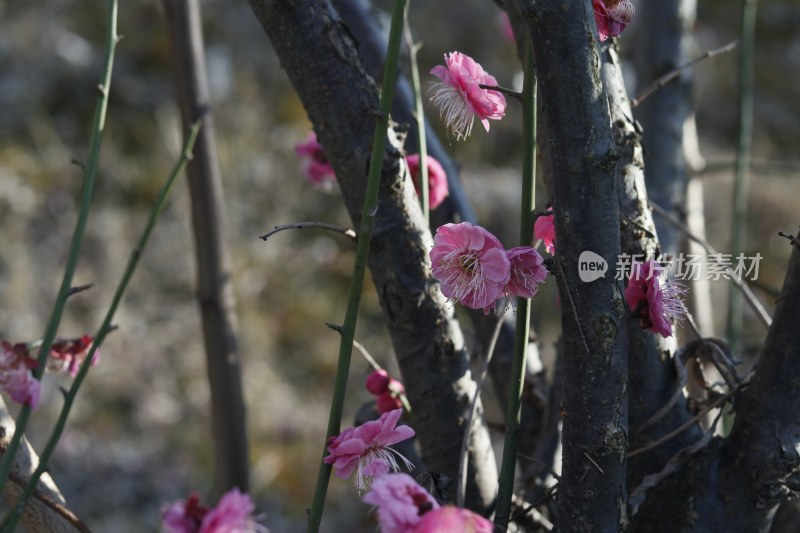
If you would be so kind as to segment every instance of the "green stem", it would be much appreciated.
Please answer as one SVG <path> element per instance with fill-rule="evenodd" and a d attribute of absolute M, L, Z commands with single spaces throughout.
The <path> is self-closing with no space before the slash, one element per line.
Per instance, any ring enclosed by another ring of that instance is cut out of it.
<path fill-rule="evenodd" d="M 94 115 L 89 154 L 84 170 L 82 199 L 68 254 L 62 282 L 49 319 L 37 357 L 38 363 L 33 372 L 35 378 L 41 380 L 52 344 L 56 336 L 66 302 L 70 294 L 72 281 L 76 268 L 88 218 L 96 177 L 98 160 L 103 137 L 115 49 L 119 39 L 116 32 L 117 24 L 117 0 L 109 0 L 109 10 L 107 20 L 107 35 L 105 47 L 105 62 L 101 83 L 98 87 L 99 93 Z M 17 452 L 31 413 L 31 408 L 24 404 L 16 420 L 16 428 L 0 466 L 0 492 L 2 492 L 9 477 Z"/>
<path fill-rule="evenodd" d="M 513 358 L 506 417 L 506 429 L 495 518 L 496 530 L 506 531 L 509 522 L 516 464 L 521 411 L 521 398 L 529 339 L 530 299 L 518 297 L 516 309 L 517 317 L 515 332 L 514 354 Z M 534 220 L 536 155 L 536 82 L 530 32 L 526 30 L 524 56 L 524 82 L 522 95 L 524 151 L 522 178 L 520 241 L 521 246 L 530 246 Z"/>
<path fill-rule="evenodd" d="M 403 25 L 406 0 L 396 0 L 394 5 L 380 99 L 380 109 L 374 133 L 368 172 L 367 189 L 359 228 L 355 262 L 341 338 L 339 357 L 326 437 L 322 457 L 327 456 L 327 439 L 339 433 L 345 396 L 358 311 L 367 265 L 367 260 L 374 219 L 377 211 L 378 194 L 392 99 L 397 76 L 398 58 Z M 307 527 L 307 532 L 315 532 L 319 531 L 332 466 L 321 461 Z"/>
<path fill-rule="evenodd" d="M 162 189 L 153 207 L 144 230 L 130 257 L 113 297 L 112 302 L 98 331 L 89 352 L 65 397 L 64 405 L 48 440 L 40 456 L 38 466 L 28 481 L 20 498 L 11 515 L 4 520 L 3 531 L 13 531 L 23 512 L 26 503 L 35 490 L 39 479 L 46 470 L 50 458 L 57 445 L 66 425 L 67 419 L 78 392 L 87 375 L 96 351 L 113 328 L 112 323 L 115 313 L 128 286 L 152 231 L 166 204 L 178 176 L 180 176 L 191 158 L 191 152 L 200 129 L 202 120 L 194 124 L 186 141 L 180 158 Z"/>
<path fill-rule="evenodd" d="M 739 110 L 739 133 L 733 197 L 732 234 L 731 252 L 733 261 L 744 251 L 747 198 L 747 182 L 751 153 L 753 121 L 753 70 L 757 0 L 742 0 L 741 46 L 739 50 L 739 89 L 740 93 Z M 732 351 L 737 354 L 741 352 L 741 334 L 743 303 L 741 295 L 732 284 L 729 288 L 729 305 L 727 317 L 727 333 Z"/>
<path fill-rule="evenodd" d="M 411 73 L 412 89 L 415 105 L 415 116 L 417 124 L 418 134 L 418 152 L 420 160 L 419 182 L 420 200 L 426 227 L 430 224 L 429 180 L 427 162 L 427 148 L 424 109 L 417 59 L 417 53 L 420 45 L 414 44 L 409 25 L 406 23 L 405 27 L 406 43 L 409 50 L 410 68 Z M 407 22 L 408 9 L 407 8 L 405 17 Z"/>

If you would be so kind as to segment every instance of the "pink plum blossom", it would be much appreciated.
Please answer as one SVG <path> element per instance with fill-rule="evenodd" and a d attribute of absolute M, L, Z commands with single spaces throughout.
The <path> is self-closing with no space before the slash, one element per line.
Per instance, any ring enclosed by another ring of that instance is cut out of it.
<path fill-rule="evenodd" d="M 593 0 L 594 14 L 600 40 L 604 41 L 611 37 L 615 37 L 619 35 L 631 21 L 635 11 L 633 4 L 627 0 Z"/>
<path fill-rule="evenodd" d="M 554 216 L 552 213 L 552 208 L 550 208 L 547 213 L 538 217 L 534 224 L 534 239 L 543 241 L 546 251 L 553 256 L 555 253 L 555 239 L 556 241 L 554 222 Z"/>
<path fill-rule="evenodd" d="M 666 338 L 672 336 L 672 323 L 679 321 L 685 316 L 685 308 L 681 298 L 685 292 L 684 288 L 669 280 L 659 280 L 663 273 L 663 268 L 651 259 L 641 263 L 633 259 L 628 284 L 624 292 L 625 299 L 635 316 L 639 316 L 642 329 L 651 329 Z"/>
<path fill-rule="evenodd" d="M 38 406 L 41 390 L 41 383 L 32 375 L 32 369 L 36 368 L 38 362 L 28 354 L 28 346 L 24 343 L 12 344 L 4 340 L 0 342 L 0 391 L 5 391 L 15 401 L 33 408 Z"/>
<path fill-rule="evenodd" d="M 376 479 L 368 493 L 364 495 L 363 501 L 376 506 L 381 533 L 403 533 L 414 531 L 423 514 L 429 511 L 438 509 L 439 505 L 433 497 L 409 475 L 402 473 L 396 474 L 386 474 Z"/>
<path fill-rule="evenodd" d="M 418 524 L 412 529 L 413 533 L 448 533 L 452 532 L 469 533 L 491 533 L 495 530 L 493 523 L 481 516 L 469 510 L 452 506 L 446 506 L 431 511 L 424 514 Z"/>
<path fill-rule="evenodd" d="M 450 299 L 474 309 L 485 309 L 491 307 L 505 292 L 511 273 L 511 268 L 509 260 L 502 245 L 496 237 L 482 227 L 474 226 L 467 221 L 457 224 L 445 224 L 437 229 L 434 239 L 434 245 L 430 253 L 433 277 L 440 281 L 442 294 Z"/>
<path fill-rule="evenodd" d="M 433 157 L 427 155 L 427 164 L 429 188 L 429 203 L 430 209 L 436 209 L 449 194 L 447 176 L 441 164 Z M 417 194 L 420 195 L 419 183 L 420 183 L 420 154 L 411 154 L 406 156 L 406 160 L 410 171 Z"/>
<path fill-rule="evenodd" d="M 312 131 L 303 142 L 299 143 L 295 146 L 295 151 L 298 156 L 307 158 L 305 166 L 305 172 L 308 179 L 312 184 L 319 186 L 325 186 L 335 181 L 335 173 L 324 151 L 322 146 L 318 141 L 316 134 Z"/>
<path fill-rule="evenodd" d="M 490 130 L 489 120 L 500 120 L 505 114 L 506 103 L 504 95 L 498 91 L 481 88 L 480 85 L 496 86 L 497 82 L 494 77 L 485 72 L 483 68 L 470 57 L 459 52 L 454 52 L 444 55 L 445 65 L 436 65 L 430 72 L 442 81 L 433 85 L 431 102 L 440 109 L 440 113 L 451 132 L 456 135 L 457 140 L 466 139 L 471 133 L 475 117 L 480 120 L 487 132 Z"/>
<path fill-rule="evenodd" d="M 234 488 L 222 496 L 218 504 L 215 508 L 210 509 L 200 504 L 199 498 L 195 492 L 191 493 L 186 502 L 177 502 L 170 504 L 163 509 L 161 519 L 162 529 L 168 533 L 262 533 L 267 532 L 267 528 L 256 521 L 252 514 L 256 508 L 248 494 L 240 492 L 238 488 Z"/>
<path fill-rule="evenodd" d="M 543 283 L 548 273 L 547 269 L 543 265 L 543 259 L 532 247 L 515 247 L 505 252 L 508 258 L 511 266 L 511 273 L 507 288 L 507 294 L 527 298 L 532 298 L 538 293 L 539 285 Z"/>
<path fill-rule="evenodd" d="M 407 468 L 412 466 L 408 460 L 389 446 L 413 437 L 415 433 L 413 429 L 404 425 L 395 427 L 402 413 L 402 409 L 396 409 L 382 415 L 378 420 L 367 422 L 355 428 L 346 428 L 340 435 L 330 437 L 327 447 L 329 454 L 323 461 L 327 464 L 332 464 L 335 474 L 342 479 L 348 479 L 353 472 L 357 470 L 356 483 L 357 488 L 361 493 L 368 488 L 374 478 L 384 474 L 391 470 L 396 472 L 400 469 L 394 455 L 401 459 Z"/>
<path fill-rule="evenodd" d="M 50 354 L 47 365 L 47 370 L 67 373 L 74 378 L 77 374 L 81 365 L 88 355 L 94 339 L 89 335 L 84 335 L 78 339 L 67 340 L 54 342 L 51 347 Z M 100 351 L 96 349 L 92 359 L 91 365 L 97 364 L 100 360 Z"/>
<path fill-rule="evenodd" d="M 402 402 L 399 396 L 406 393 L 402 383 L 389 376 L 385 369 L 374 370 L 367 378 L 366 383 L 367 390 L 376 396 L 376 405 L 379 413 L 383 414 L 402 407 Z"/>

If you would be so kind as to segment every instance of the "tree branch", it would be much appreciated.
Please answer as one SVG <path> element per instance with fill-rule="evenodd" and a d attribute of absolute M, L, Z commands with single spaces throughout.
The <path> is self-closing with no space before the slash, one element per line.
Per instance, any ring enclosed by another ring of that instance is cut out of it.
<path fill-rule="evenodd" d="M 556 259 L 563 267 L 563 275 L 558 277 L 562 303 L 574 298 L 576 314 L 565 312 L 562 321 L 565 355 L 565 378 L 563 412 L 563 472 L 559 490 L 559 529 L 566 531 L 618 531 L 626 519 L 625 453 L 627 449 L 627 338 L 622 295 L 611 274 L 586 284 L 579 278 L 579 257 L 585 251 L 593 251 L 613 266 L 620 252 L 619 213 L 615 176 L 616 158 L 611 135 L 607 96 L 600 80 L 600 60 L 596 45 L 596 32 L 593 10 L 589 1 L 558 3 L 517 0 L 517 5 L 532 33 L 536 67 L 548 136 L 548 146 L 553 176 L 552 198 L 557 208 L 555 212 L 556 234 L 571 236 L 559 242 Z M 587 453 L 600 469 L 587 460 Z"/>
<path fill-rule="evenodd" d="M 430 264 L 428 254 L 433 242 L 411 187 L 402 182 L 406 177 L 394 131 L 389 128 L 390 142 L 385 149 L 380 194 L 372 240 L 369 264 L 410 402 L 414 408 L 411 416 L 422 450 L 422 459 L 428 467 L 453 479 L 457 476 L 458 452 L 461 432 L 476 385 L 469 371 L 469 360 L 463 337 L 453 312 L 429 276 Z M 355 227 L 359 227 L 365 189 L 367 161 L 378 108 L 377 88 L 362 64 L 351 36 L 327 2 L 316 0 L 250 0 L 251 7 L 270 38 L 283 66 L 299 95 L 335 170 L 345 203 Z M 497 474 L 487 428 L 480 415 L 482 408 L 478 403 L 479 416 L 471 437 L 470 454 L 470 477 L 467 488 L 467 505 L 485 512 L 491 505 L 497 488 Z"/>

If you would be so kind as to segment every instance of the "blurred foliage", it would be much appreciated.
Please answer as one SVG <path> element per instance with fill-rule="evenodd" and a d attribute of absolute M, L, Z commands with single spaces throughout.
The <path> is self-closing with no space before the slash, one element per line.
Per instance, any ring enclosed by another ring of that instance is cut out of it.
<path fill-rule="evenodd" d="M 301 529 L 320 457 L 339 338 L 324 323 L 342 321 L 354 247 L 345 237 L 312 230 L 282 232 L 264 243 L 257 238 L 276 224 L 305 220 L 349 224 L 336 191 L 316 190 L 305 181 L 292 149 L 310 128 L 304 112 L 248 4 L 211 0 L 203 2 L 207 58 L 226 197 L 229 244 L 233 253 L 252 456 L 254 497 L 274 532 Z M 155 233 L 117 319 L 118 329 L 103 348 L 103 362 L 93 369 L 51 470 L 75 511 L 97 531 L 153 531 L 163 502 L 182 498 L 194 488 L 210 500 L 212 457 L 204 356 L 194 293 L 193 241 L 187 191 L 180 186 Z M 57 289 L 81 187 L 80 169 L 70 160 L 84 158 L 102 59 L 105 5 L 67 0 L 34 4 L 15 0 L 0 2 L 0 318 L 0 337 L 21 341 L 40 337 Z M 179 113 L 175 103 L 170 54 L 160 3 L 122 2 L 119 29 L 124 39 L 118 48 L 99 180 L 76 284 L 94 283 L 94 289 L 71 298 L 60 334 L 73 337 L 97 328 L 147 211 L 180 149 Z M 753 174 L 748 246 L 763 255 L 761 281 L 780 287 L 788 249 L 775 232 L 796 230 L 797 155 L 792 151 L 800 132 L 800 85 L 786 76 L 800 65 L 800 5 L 789 1 L 766 4 L 759 13 L 755 158 L 794 161 L 794 172 Z M 415 38 L 425 43 L 419 55 L 424 86 L 432 81 L 426 72 L 449 51 L 460 50 L 473 56 L 507 86 L 513 86 L 519 65 L 512 45 L 501 37 L 499 13 L 491 1 L 412 2 L 411 17 Z M 478 126 L 469 141 L 449 144 L 482 222 L 507 242 L 513 242 L 519 164 L 521 140 L 513 101 L 508 116 L 487 134 Z M 732 162 L 736 122 L 735 56 L 729 54 L 696 67 L 698 123 L 703 151 L 710 162 Z M 736 38 L 739 12 L 726 0 L 700 2 L 697 36 L 700 52 Z M 706 174 L 708 239 L 721 251 L 727 247 L 731 168 Z M 349 482 L 333 480 L 326 515 L 326 530 L 371 531 L 365 505 L 358 504 Z M 395 368 L 374 291 L 369 283 L 356 337 L 384 364 Z M 534 305 L 535 321 L 546 353 L 554 342 L 559 322 L 554 287 L 548 286 Z M 39 447 L 61 404 L 57 379 L 49 377 L 29 436 Z M 368 366 L 355 358 L 346 414 L 370 398 L 361 385 Z M 747 330 L 749 344 L 757 346 L 765 333 L 752 319 Z M 724 289 L 717 283 L 715 297 L 724 298 Z M 540 188 L 539 205 L 548 200 Z"/>

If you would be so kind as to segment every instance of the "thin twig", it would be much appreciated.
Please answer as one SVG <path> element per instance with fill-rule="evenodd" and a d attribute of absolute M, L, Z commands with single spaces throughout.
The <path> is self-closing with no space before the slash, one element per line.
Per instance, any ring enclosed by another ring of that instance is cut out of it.
<path fill-rule="evenodd" d="M 692 418 L 680 426 L 656 440 L 651 442 L 646 445 L 629 452 L 626 457 L 630 458 L 642 454 L 670 440 L 692 426 L 705 416 L 712 410 L 718 407 L 724 403 L 731 397 L 748 384 L 754 372 L 752 370 L 738 385 L 718 398 L 702 411 Z"/>
<path fill-rule="evenodd" d="M 745 298 L 762 323 L 769 328 L 773 320 L 747 285 L 737 277 L 733 269 L 726 265 L 725 268 L 730 277 L 732 282 L 741 290 Z M 716 255 L 720 254 L 708 242 L 692 233 L 687 227 L 674 217 L 662 207 L 649 200 L 650 207 L 672 225 L 678 228 L 689 238 L 703 247 L 709 255 Z"/>
<path fill-rule="evenodd" d="M 573 314 L 587 354 L 590 354 L 590 349 L 578 315 L 577 310 L 571 291 L 570 287 L 562 266 L 560 261 L 557 256 L 554 261 L 559 270 L 559 273 L 563 279 L 567 290 L 566 291 L 571 308 Z"/>
<path fill-rule="evenodd" d="M 349 228 L 343 226 L 320 222 L 313 222 L 300 222 L 275 226 L 273 230 L 259 237 L 265 241 L 273 235 L 281 231 L 289 229 L 320 228 L 336 232 L 346 236 L 353 240 L 356 240 L 357 236 L 355 231 Z"/>
<path fill-rule="evenodd" d="M 479 84 L 479 88 L 496 91 L 510 96 L 515 98 L 520 101 L 522 93 L 497 85 L 489 85 Z"/>
<path fill-rule="evenodd" d="M 471 432 L 476 410 L 477 404 L 489 367 L 502 326 L 504 320 L 502 315 L 499 316 L 490 341 L 482 368 L 476 385 L 476 389 L 471 402 L 462 439 L 459 458 L 458 481 L 456 500 L 458 507 L 463 507 L 466 489 L 466 484 L 468 460 L 468 454 L 469 436 Z"/>
<path fill-rule="evenodd" d="M 783 232 L 784 231 L 780 231 L 779 230 L 778 235 L 785 238 L 789 240 L 793 246 L 800 248 L 800 240 L 797 236 Z"/>
<path fill-rule="evenodd" d="M 86 284 L 79 286 L 71 287 L 68 294 L 70 296 L 83 292 L 92 288 L 94 284 Z"/>
<path fill-rule="evenodd" d="M 698 57 L 660 77 L 647 87 L 635 98 L 631 102 L 631 107 L 635 108 L 644 100 L 657 90 L 665 85 L 678 76 L 683 71 L 691 67 L 704 60 L 732 50 L 738 45 L 739 41 L 736 40 L 716 49 L 708 51 Z"/>
<path fill-rule="evenodd" d="M 588 453 L 584 451 L 583 454 L 599 472 L 604 475 L 605 473 L 601 467 L 599 465 Z"/>

